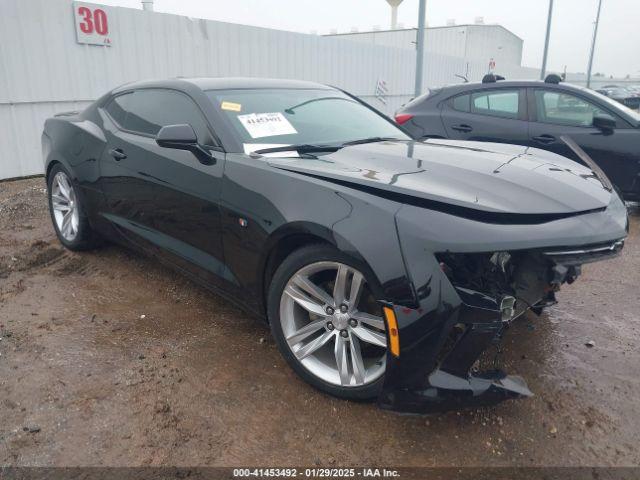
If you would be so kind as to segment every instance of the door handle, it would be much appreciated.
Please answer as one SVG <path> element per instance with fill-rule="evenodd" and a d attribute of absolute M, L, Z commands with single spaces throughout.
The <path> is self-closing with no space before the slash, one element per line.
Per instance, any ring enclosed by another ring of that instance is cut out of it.
<path fill-rule="evenodd" d="M 122 151 L 124 150 L 117 148 L 119 149 L 110 149 L 108 153 L 117 161 L 119 161 L 127 158 L 127 155 Z"/>
<path fill-rule="evenodd" d="M 465 124 L 461 124 L 459 125 L 453 125 L 451 128 L 454 130 L 467 133 L 472 131 L 474 129 L 470 126 Z"/>
<path fill-rule="evenodd" d="M 554 136 L 547 134 L 543 134 L 545 135 L 535 136 L 534 135 L 533 140 L 537 141 L 537 142 L 545 144 L 549 144 L 555 142 L 556 138 Z"/>

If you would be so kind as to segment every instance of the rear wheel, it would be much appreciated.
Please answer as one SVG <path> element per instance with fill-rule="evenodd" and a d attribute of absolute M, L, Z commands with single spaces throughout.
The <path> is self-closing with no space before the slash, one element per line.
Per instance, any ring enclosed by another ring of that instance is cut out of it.
<path fill-rule="evenodd" d="M 56 234 L 60 242 L 67 248 L 74 250 L 84 250 L 95 247 L 98 243 L 95 235 L 90 226 L 77 188 L 66 169 L 60 164 L 56 164 L 51 169 L 48 179 L 48 196 L 50 213 Z"/>
<path fill-rule="evenodd" d="M 384 380 L 387 340 L 380 304 L 375 300 L 374 291 L 379 291 L 370 279 L 366 278 L 362 268 L 347 256 L 331 247 L 320 245 L 316 245 L 299 250 L 290 255 L 277 270 L 270 287 L 268 302 L 269 314 L 272 332 L 280 351 L 291 366 L 302 378 L 319 389 L 336 396 L 353 399 L 366 399 L 374 397 L 378 394 Z"/>

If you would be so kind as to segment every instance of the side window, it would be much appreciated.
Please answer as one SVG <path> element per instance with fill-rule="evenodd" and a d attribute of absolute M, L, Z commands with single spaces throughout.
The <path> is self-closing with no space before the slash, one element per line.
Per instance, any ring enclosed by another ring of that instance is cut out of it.
<path fill-rule="evenodd" d="M 111 118 L 120 126 L 124 126 L 126 117 L 129 111 L 132 101 L 133 93 L 127 93 L 116 97 L 111 100 L 106 107 L 106 110 Z"/>
<path fill-rule="evenodd" d="M 463 112 L 470 112 L 470 97 L 469 93 L 464 95 L 460 95 L 453 98 L 450 102 L 451 107 L 455 110 Z"/>
<path fill-rule="evenodd" d="M 518 119 L 520 91 L 518 90 L 495 90 L 497 91 L 479 92 L 473 93 L 471 97 L 471 107 L 473 113 L 514 119 Z"/>
<path fill-rule="evenodd" d="M 561 92 L 537 89 L 534 94 L 535 98 L 537 114 L 537 119 L 539 122 L 572 126 L 592 126 L 594 114 L 607 113 L 595 105 L 574 95 Z"/>
<path fill-rule="evenodd" d="M 176 91 L 160 89 L 137 90 L 133 95 L 133 99 L 129 114 L 123 127 L 128 130 L 148 135 L 156 135 L 163 126 L 179 124 L 190 124 L 196 133 L 199 143 L 210 146 L 215 144 L 204 117 L 193 101 L 187 96 Z"/>

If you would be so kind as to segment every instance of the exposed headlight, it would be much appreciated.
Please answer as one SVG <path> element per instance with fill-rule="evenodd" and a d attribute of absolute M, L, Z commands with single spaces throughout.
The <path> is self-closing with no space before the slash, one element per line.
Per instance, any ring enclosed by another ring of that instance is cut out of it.
<path fill-rule="evenodd" d="M 515 313 L 515 309 L 516 299 L 512 296 L 504 296 L 501 301 L 500 305 L 501 317 L 502 322 L 508 322 L 514 317 Z"/>

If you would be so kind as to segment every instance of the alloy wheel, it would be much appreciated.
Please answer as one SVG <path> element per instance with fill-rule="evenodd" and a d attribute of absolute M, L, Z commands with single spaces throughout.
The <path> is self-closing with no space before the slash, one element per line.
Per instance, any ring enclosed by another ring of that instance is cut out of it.
<path fill-rule="evenodd" d="M 280 320 L 285 340 L 297 360 L 310 372 L 326 382 L 343 387 L 360 387 L 372 383 L 384 374 L 387 342 L 384 322 L 379 304 L 374 299 L 362 273 L 354 268 L 339 262 L 322 261 L 310 264 L 300 269 L 289 279 L 282 293 L 280 305 Z"/>
<path fill-rule="evenodd" d="M 70 242 L 74 241 L 78 234 L 79 224 L 79 212 L 76 193 L 69 178 L 64 172 L 60 171 L 54 176 L 51 187 L 51 204 L 57 228 L 60 234 L 65 240 Z"/>

